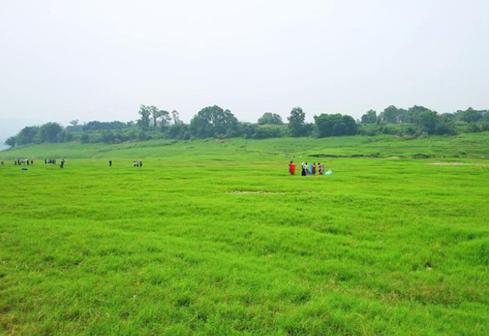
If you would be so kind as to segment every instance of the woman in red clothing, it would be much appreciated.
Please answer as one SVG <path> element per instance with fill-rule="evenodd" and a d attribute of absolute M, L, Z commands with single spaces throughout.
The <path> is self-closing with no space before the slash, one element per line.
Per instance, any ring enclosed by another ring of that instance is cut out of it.
<path fill-rule="evenodd" d="M 296 166 L 294 162 L 292 161 L 290 161 L 289 166 L 289 172 L 291 175 L 295 175 Z"/>

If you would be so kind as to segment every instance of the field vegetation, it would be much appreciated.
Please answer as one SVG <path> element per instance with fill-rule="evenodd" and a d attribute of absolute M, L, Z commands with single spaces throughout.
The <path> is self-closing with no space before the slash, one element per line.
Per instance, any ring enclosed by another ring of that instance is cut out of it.
<path fill-rule="evenodd" d="M 0 153 L 0 184 L 0 334 L 13 335 L 431 335 L 488 335 L 489 327 L 489 132 L 407 139 L 389 135 L 316 138 L 230 139 L 180 140 L 163 139 L 115 144 L 77 142 L 20 146 Z M 288 176 L 287 161 L 321 162 L 333 170 L 333 176 Z M 66 158 L 65 169 L 42 163 L 45 158 Z M 14 159 L 32 158 L 35 163 L 24 170 L 13 164 Z M 132 160 L 143 160 L 142 168 L 132 167 Z"/>

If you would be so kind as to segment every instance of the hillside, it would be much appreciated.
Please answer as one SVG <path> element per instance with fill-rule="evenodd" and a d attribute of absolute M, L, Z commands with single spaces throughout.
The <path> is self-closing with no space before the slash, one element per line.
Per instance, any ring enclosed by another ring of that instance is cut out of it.
<path fill-rule="evenodd" d="M 395 136 L 360 136 L 321 138 L 282 138 L 259 140 L 249 140 L 237 138 L 218 140 L 214 139 L 202 140 L 156 140 L 137 142 L 129 142 L 118 144 L 86 144 L 72 143 L 29 145 L 0 152 L 0 159 L 31 158 L 42 159 L 51 157 L 72 159 L 79 158 L 107 159 L 112 158 L 125 158 L 129 159 L 146 158 L 152 158 L 190 160 L 201 157 L 223 156 L 234 157 L 239 160 L 244 159 L 276 159 L 287 160 L 291 158 L 298 160 L 304 159 L 318 160 L 322 157 L 327 158 L 338 156 L 352 157 L 356 156 L 375 157 L 440 158 L 476 158 L 489 159 L 489 132 L 482 133 L 466 133 L 456 136 L 432 136 L 423 138 L 407 139 Z"/>

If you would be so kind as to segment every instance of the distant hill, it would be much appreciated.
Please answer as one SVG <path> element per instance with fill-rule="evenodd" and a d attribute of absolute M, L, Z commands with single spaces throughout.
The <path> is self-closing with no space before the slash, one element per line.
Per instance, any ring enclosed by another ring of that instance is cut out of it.
<path fill-rule="evenodd" d="M 221 139 L 177 140 L 166 140 L 162 139 L 142 141 L 125 142 L 120 144 L 81 144 L 77 142 L 49 144 L 41 144 L 20 146 L 7 151 L 0 152 L 1 159 L 25 158 L 41 159 L 48 158 L 87 159 L 111 159 L 120 158 L 132 160 L 150 158 L 157 158 L 163 160 L 192 161 L 196 159 L 235 160 L 248 159 L 253 162 L 279 158 L 284 161 L 291 160 L 325 161 L 337 158 L 387 158 L 391 157 L 411 159 L 446 158 L 462 158 L 489 159 L 489 131 L 478 133 L 466 133 L 455 136 L 432 136 L 413 138 L 406 138 L 390 135 L 364 136 L 351 136 L 320 138 L 305 137 L 295 138 L 276 138 L 260 140 L 239 138 Z"/>

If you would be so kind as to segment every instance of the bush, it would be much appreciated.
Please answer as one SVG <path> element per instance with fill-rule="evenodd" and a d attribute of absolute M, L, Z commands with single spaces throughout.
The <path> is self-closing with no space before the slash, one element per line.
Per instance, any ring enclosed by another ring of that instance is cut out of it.
<path fill-rule="evenodd" d="M 85 133 L 81 135 L 80 139 L 80 143 L 85 144 L 85 143 L 89 143 L 90 142 L 90 138 L 88 134 Z"/>
<path fill-rule="evenodd" d="M 337 136 L 348 135 L 353 135 L 357 133 L 357 126 L 355 120 L 351 116 L 338 114 L 323 114 L 314 117 L 319 137 Z"/>
<path fill-rule="evenodd" d="M 283 136 L 283 133 L 281 128 L 279 127 L 275 127 L 271 125 L 258 125 L 260 126 L 256 127 L 255 132 L 253 136 L 253 138 L 260 139 L 270 138 L 274 138 Z"/>

